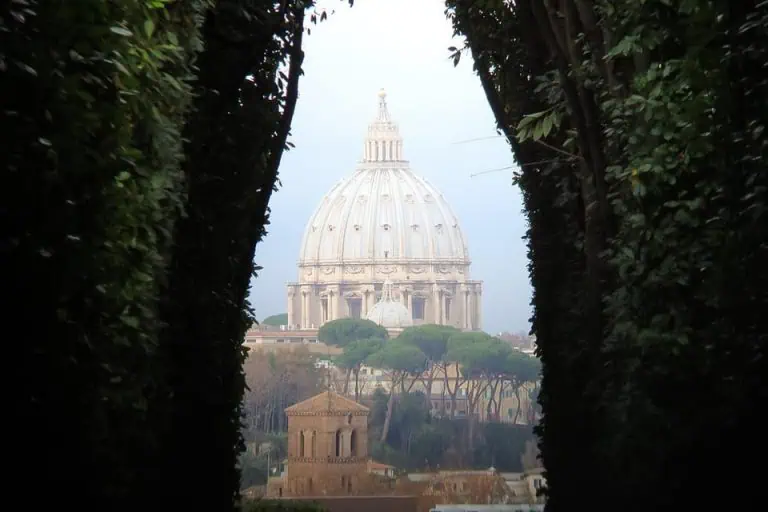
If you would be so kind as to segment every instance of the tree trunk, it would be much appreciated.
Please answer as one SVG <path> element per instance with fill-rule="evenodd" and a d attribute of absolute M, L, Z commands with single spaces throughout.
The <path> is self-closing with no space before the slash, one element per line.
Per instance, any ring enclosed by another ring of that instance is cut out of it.
<path fill-rule="evenodd" d="M 513 420 L 513 424 L 517 424 L 518 419 L 521 412 L 521 404 L 520 387 L 521 386 L 518 385 L 514 386 L 514 391 L 517 402 L 517 405 L 515 415 Z"/>
<path fill-rule="evenodd" d="M 503 401 L 503 396 L 506 386 L 506 381 L 502 379 L 499 394 L 499 399 L 496 404 L 495 415 L 497 421 L 501 421 L 501 409 Z"/>
<path fill-rule="evenodd" d="M 390 426 L 394 404 L 395 396 L 395 385 L 394 381 L 393 381 L 387 406 L 387 409 L 385 417 L 385 421 L 382 430 L 380 441 L 382 443 L 386 442 Z"/>
<path fill-rule="evenodd" d="M 360 369 L 356 368 L 354 371 L 355 383 L 355 401 L 359 401 L 360 394 L 359 385 L 359 373 Z"/>
<path fill-rule="evenodd" d="M 457 397 L 459 386 L 459 367 L 458 363 L 455 363 L 456 369 L 456 378 L 454 381 L 454 385 L 453 389 L 451 389 L 448 376 L 448 369 L 450 365 L 446 363 L 444 374 L 444 386 L 448 393 L 451 399 L 451 405 L 450 418 L 454 419 L 457 406 Z"/>
<path fill-rule="evenodd" d="M 423 376 L 419 376 L 417 380 L 421 382 L 424 386 L 424 392 L 425 396 L 424 399 L 425 405 L 430 412 L 432 411 L 431 401 L 432 389 L 434 380 L 435 366 L 430 363 L 430 368 L 425 379 L 421 377 Z"/>
<path fill-rule="evenodd" d="M 468 446 L 468 455 L 470 458 L 470 460 L 473 460 L 474 446 L 474 435 L 476 419 L 475 420 L 474 414 L 470 414 L 468 418 L 468 436 L 467 440 Z"/>
<path fill-rule="evenodd" d="M 501 400 L 497 400 L 496 393 L 499 385 L 500 379 L 495 379 L 493 383 L 489 385 L 490 391 L 490 397 L 487 402 L 486 407 L 486 421 L 498 421 L 494 414 L 494 412 L 496 409 L 496 404 Z"/>
<path fill-rule="evenodd" d="M 487 388 L 487 384 L 483 385 L 478 384 L 473 380 L 473 384 L 469 388 L 467 393 L 468 411 L 468 451 L 471 455 L 474 450 L 474 431 L 476 420 L 476 411 L 480 397 Z"/>
<path fill-rule="evenodd" d="M 349 389 L 350 380 L 351 380 L 352 369 L 351 368 L 346 370 L 345 379 L 343 390 L 343 393 L 345 396 L 348 395 Z"/>

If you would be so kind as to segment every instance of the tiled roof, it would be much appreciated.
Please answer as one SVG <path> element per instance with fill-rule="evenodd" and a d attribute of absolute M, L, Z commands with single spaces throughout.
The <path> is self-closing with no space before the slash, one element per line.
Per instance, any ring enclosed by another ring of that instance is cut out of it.
<path fill-rule="evenodd" d="M 285 409 L 286 414 L 306 413 L 325 411 L 342 412 L 369 412 L 368 408 L 350 399 L 331 391 L 326 391 L 315 396 L 298 403 Z"/>

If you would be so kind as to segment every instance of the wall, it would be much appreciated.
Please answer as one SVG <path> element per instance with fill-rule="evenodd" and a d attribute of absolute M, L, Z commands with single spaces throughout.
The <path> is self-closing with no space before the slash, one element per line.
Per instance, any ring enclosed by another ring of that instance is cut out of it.
<path fill-rule="evenodd" d="M 288 462 L 287 473 L 284 481 L 283 496 L 304 496 L 315 493 L 326 493 L 330 495 L 355 494 L 361 490 L 361 477 L 367 476 L 368 451 L 367 415 L 353 415 L 349 418 L 344 412 L 337 415 L 289 415 L 288 438 Z M 336 455 L 336 431 L 341 431 L 340 456 Z M 356 436 L 356 446 L 355 455 L 351 453 L 351 433 L 354 429 Z M 312 431 L 317 435 L 314 456 L 311 450 Z M 301 431 L 305 432 L 304 453 L 302 457 L 300 435 Z"/>

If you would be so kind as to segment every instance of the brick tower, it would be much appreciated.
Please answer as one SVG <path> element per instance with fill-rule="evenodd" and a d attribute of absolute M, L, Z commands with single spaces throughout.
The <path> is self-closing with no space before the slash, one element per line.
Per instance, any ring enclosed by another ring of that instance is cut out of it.
<path fill-rule="evenodd" d="M 368 450 L 368 438 L 367 433 L 369 409 L 352 400 L 331 391 L 327 391 L 285 409 L 288 418 L 288 462 L 281 492 L 283 496 L 329 496 L 357 494 L 360 490 L 360 484 L 367 474 Z"/>

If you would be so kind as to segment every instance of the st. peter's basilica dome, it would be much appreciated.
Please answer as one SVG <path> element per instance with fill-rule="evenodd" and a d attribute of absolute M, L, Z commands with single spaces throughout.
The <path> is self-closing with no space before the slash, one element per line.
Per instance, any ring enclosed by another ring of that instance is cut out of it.
<path fill-rule="evenodd" d="M 307 328 L 317 327 L 328 320 L 346 317 L 367 317 L 381 297 L 384 281 L 392 281 L 392 295 L 408 313 L 410 322 L 447 324 L 466 329 L 480 328 L 481 282 L 469 280 L 470 261 L 465 239 L 456 216 L 442 194 L 426 180 L 413 173 L 403 155 L 403 143 L 397 124 L 390 119 L 385 93 L 380 91 L 378 116 L 369 126 L 363 149 L 363 158 L 352 175 L 336 184 L 323 199 L 306 226 L 299 257 L 299 280 L 288 285 L 288 303 L 289 325 Z"/>

